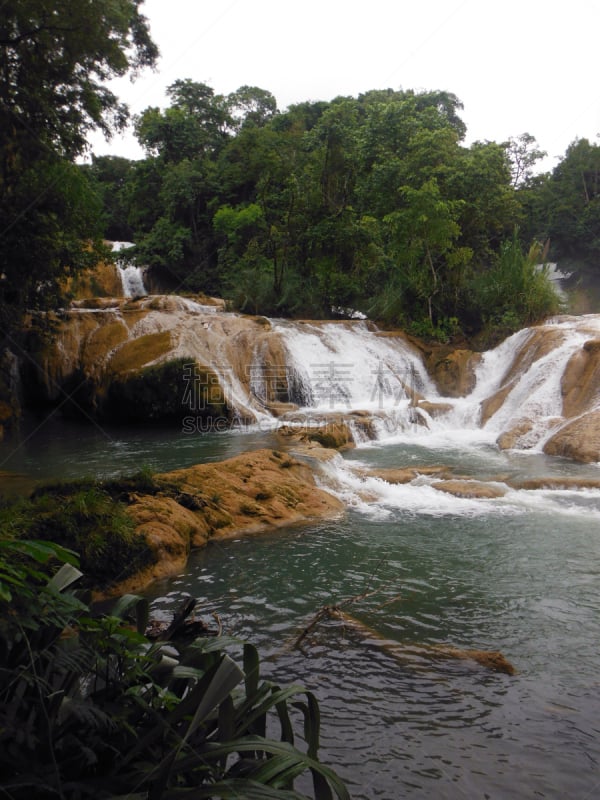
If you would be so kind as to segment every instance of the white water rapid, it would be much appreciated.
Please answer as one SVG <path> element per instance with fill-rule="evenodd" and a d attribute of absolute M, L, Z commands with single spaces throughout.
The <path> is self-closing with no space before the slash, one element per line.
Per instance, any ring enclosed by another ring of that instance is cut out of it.
<path fill-rule="evenodd" d="M 262 524 L 253 500 L 248 525 L 234 538 L 220 538 L 215 522 L 214 540 L 171 579 L 154 584 L 170 617 L 184 596 L 201 597 L 203 613 L 226 618 L 229 630 L 260 645 L 268 670 L 293 671 L 306 686 L 322 695 L 325 756 L 342 769 L 357 800 L 380 798 L 590 798 L 598 794 L 598 694 L 600 619 L 600 315 L 556 318 L 516 333 L 484 354 L 413 345 L 401 332 L 381 332 L 369 321 L 303 322 L 233 314 L 209 299 L 158 295 L 129 300 L 115 298 L 71 307 L 56 338 L 54 359 L 48 359 L 48 392 L 56 386 L 95 388 L 98 406 L 117 387 L 138 415 L 113 428 L 108 404 L 99 425 L 62 422 L 55 413 L 19 444 L 0 442 L 4 469 L 39 480 L 132 474 L 145 467 L 157 473 L 224 459 L 267 447 L 283 469 L 295 465 L 291 458 L 308 461 L 318 484 L 344 502 L 337 517 L 250 536 Z M 461 651 L 501 651 L 517 670 L 515 675 L 484 673 L 470 660 L 439 661 L 431 656 L 445 643 Z M 322 607 L 338 605 L 373 634 L 363 638 L 350 626 L 310 625 Z M 169 403 L 174 414 L 141 427 L 145 396 Z M 322 433 L 350 429 L 355 446 L 336 452 Z M 263 493 L 292 507 L 296 499 L 275 480 Z M 308 629 L 305 650 L 284 646 Z M 247 496 L 240 482 L 239 511 Z"/>
<path fill-rule="evenodd" d="M 567 456 L 586 463 L 600 460 L 600 315 L 563 316 L 518 332 L 484 354 L 415 344 L 400 332 L 383 332 L 367 320 L 295 321 L 232 314 L 210 298 L 191 299 L 172 295 L 154 295 L 93 309 L 95 329 L 90 328 L 89 309 L 79 306 L 72 308 L 69 328 L 57 342 L 60 360 L 101 382 L 122 371 L 133 371 L 165 362 L 181 361 L 185 366 L 181 403 L 190 410 L 189 428 L 208 433 L 212 417 L 202 405 L 209 395 L 211 408 L 222 408 L 218 431 L 226 429 L 230 421 L 273 431 L 283 426 L 322 425 L 334 419 L 349 427 L 355 444 L 364 445 L 376 441 L 392 445 L 408 443 L 433 449 L 479 447 Z M 78 322 L 83 315 L 89 316 L 85 325 Z"/>
<path fill-rule="evenodd" d="M 415 348 L 401 337 L 387 338 L 370 328 L 367 323 L 357 322 L 350 324 L 319 324 L 272 321 L 274 331 L 281 336 L 290 359 L 290 363 L 303 387 L 306 405 L 317 411 L 369 410 L 374 412 L 407 407 L 414 393 L 431 394 L 435 392 L 433 385 Z"/>
<path fill-rule="evenodd" d="M 128 298 L 145 296 L 147 293 L 144 283 L 143 274 L 143 269 L 132 265 L 127 265 L 117 259 L 117 266 L 122 283 L 123 295 Z M 113 252 L 119 252 L 134 246 L 132 242 L 112 242 L 112 248 Z"/>
<path fill-rule="evenodd" d="M 419 441 L 438 439 L 466 443 L 471 439 L 493 443 L 501 433 L 522 426 L 517 449 L 540 451 L 549 435 L 563 424 L 564 378 L 568 363 L 579 354 L 586 343 L 600 338 L 600 315 L 580 317 L 561 317 L 540 326 L 519 331 L 494 349 L 483 354 L 475 370 L 475 387 L 469 395 L 458 398 L 443 396 L 429 377 L 420 354 L 414 346 L 400 336 L 386 336 L 364 322 L 342 323 L 306 323 L 271 321 L 273 332 L 280 336 L 286 351 L 290 399 L 299 404 L 305 415 L 367 413 L 373 416 L 373 428 L 377 439 L 386 440 L 397 437 Z M 585 410 L 591 411 L 600 406 L 599 386 Z"/>

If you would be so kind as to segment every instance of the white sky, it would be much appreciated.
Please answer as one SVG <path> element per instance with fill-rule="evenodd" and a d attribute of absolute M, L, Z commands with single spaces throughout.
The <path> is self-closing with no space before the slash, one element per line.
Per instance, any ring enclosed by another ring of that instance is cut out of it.
<path fill-rule="evenodd" d="M 455 93 L 465 106 L 461 115 L 467 126 L 467 144 L 479 139 L 501 141 L 528 131 L 549 154 L 542 166 L 550 170 L 576 137 L 585 137 L 594 142 L 600 131 L 600 89 L 597 38 L 600 31 L 600 0 L 504 0 L 497 4 L 480 0 L 307 0 L 300 2 L 275 0 L 147 0 L 142 7 L 162 55 L 156 72 L 147 70 L 133 84 L 126 78 L 113 86 L 135 115 L 149 106 L 167 107 L 165 88 L 175 80 L 188 78 L 209 84 L 216 93 L 226 94 L 248 84 L 272 92 L 281 111 L 291 104 L 308 100 L 330 100 L 337 95 L 356 95 L 370 89 L 446 90 Z M 94 152 L 135 158 L 143 155 L 131 133 L 107 144 L 101 136 L 91 139 Z"/>

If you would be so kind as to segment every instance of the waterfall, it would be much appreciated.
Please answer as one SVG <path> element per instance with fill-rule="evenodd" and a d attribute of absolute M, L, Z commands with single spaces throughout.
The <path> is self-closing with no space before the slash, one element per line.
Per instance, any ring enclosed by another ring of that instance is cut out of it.
<path fill-rule="evenodd" d="M 408 404 L 415 393 L 437 395 L 418 352 L 400 336 L 386 337 L 372 331 L 366 322 L 312 323 L 299 323 L 272 321 L 274 331 L 281 336 L 295 373 L 295 382 L 302 387 L 302 396 L 308 399 L 306 405 L 316 411 L 348 412 L 353 410 L 390 411 Z"/>
<path fill-rule="evenodd" d="M 147 292 L 144 285 L 142 268 L 129 265 L 130 266 L 119 266 L 123 289 L 123 293 L 125 297 L 136 297 L 145 296 Z"/>
<path fill-rule="evenodd" d="M 123 294 L 126 297 L 140 297 L 148 294 L 144 285 L 143 274 L 143 268 L 125 264 L 122 260 L 117 259 L 117 267 L 121 279 Z M 113 252 L 119 252 L 134 246 L 132 242 L 111 242 Z"/>
<path fill-rule="evenodd" d="M 111 374 L 111 361 L 128 364 L 129 356 L 120 355 L 123 348 L 130 348 L 138 368 L 177 359 L 189 366 L 191 383 L 197 377 L 210 382 L 212 394 L 220 392 L 226 413 L 245 424 L 274 427 L 299 423 L 318 425 L 335 417 L 351 427 L 356 444 L 366 446 L 375 439 L 388 443 L 410 442 L 416 446 L 465 448 L 482 444 L 508 449 L 542 450 L 569 421 L 591 413 L 600 416 L 600 315 L 554 318 L 546 323 L 519 331 L 488 352 L 449 362 L 450 392 L 472 383 L 473 389 L 465 396 L 445 396 L 428 374 L 422 352 L 400 332 L 383 332 L 366 320 L 320 321 L 296 321 L 245 316 L 227 312 L 203 298 L 192 299 L 169 295 L 140 299 L 137 317 L 126 317 L 121 309 L 111 305 L 111 316 L 96 312 L 98 327 L 114 324 L 106 333 L 107 351 L 99 354 L 96 345 L 88 350 L 95 359 L 78 367 L 85 374 Z M 148 337 L 147 360 L 132 345 L 139 337 Z M 86 356 L 76 331 L 64 340 Z M 432 347 L 432 365 L 446 369 L 443 349 L 437 357 Z M 73 326 L 86 309 L 72 309 Z M 126 295 L 140 294 L 141 284 L 127 288 Z M 189 402 L 191 415 L 203 410 Z M 76 353 L 64 360 L 75 363 Z M 81 335 L 91 335 L 83 325 Z"/>

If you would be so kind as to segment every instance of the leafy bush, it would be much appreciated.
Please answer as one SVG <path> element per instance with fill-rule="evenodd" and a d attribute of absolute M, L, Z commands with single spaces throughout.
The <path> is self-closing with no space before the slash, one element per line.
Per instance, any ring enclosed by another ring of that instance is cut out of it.
<path fill-rule="evenodd" d="M 523 253 L 516 229 L 512 238 L 502 245 L 499 257 L 492 268 L 478 276 L 473 285 L 472 303 L 485 318 L 488 326 L 496 329 L 504 335 L 510 334 L 524 326 L 537 322 L 560 311 L 561 303 L 548 277 L 547 270 L 543 263 L 546 256 L 540 243 L 534 243 L 528 252 Z"/>
<path fill-rule="evenodd" d="M 305 798 L 292 789 L 295 777 L 308 770 L 312 774 L 315 799 L 350 798 L 339 778 L 316 758 L 319 742 L 319 709 L 314 696 L 295 687 L 284 689 L 260 678 L 258 652 L 250 645 L 243 645 L 242 666 L 229 654 L 240 643 L 223 637 L 197 639 L 186 645 L 147 640 L 144 634 L 148 613 L 147 601 L 128 595 L 120 599 L 109 616 L 93 617 L 86 599 L 69 588 L 81 576 L 73 553 L 48 542 L 2 539 L 0 547 L 0 793 L 15 800 L 52 797 L 64 800 L 111 797 L 162 800 L 178 797 L 209 798 Z M 296 746 L 290 706 L 303 713 L 306 753 Z M 266 736 L 277 725 L 279 740 Z"/>
<path fill-rule="evenodd" d="M 114 499 L 110 492 L 97 482 L 83 480 L 40 487 L 30 499 L 8 504 L 2 509 L 1 519 L 17 538 L 49 540 L 79 553 L 86 580 L 97 586 L 109 586 L 117 577 L 122 580 L 151 563 L 154 557 L 144 537 L 136 532 L 133 520 L 127 515 L 124 504 Z"/>

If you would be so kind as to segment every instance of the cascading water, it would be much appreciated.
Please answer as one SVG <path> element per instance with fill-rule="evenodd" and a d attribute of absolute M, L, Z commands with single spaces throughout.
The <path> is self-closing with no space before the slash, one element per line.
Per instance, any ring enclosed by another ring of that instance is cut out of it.
<path fill-rule="evenodd" d="M 438 398 L 438 394 L 426 371 L 421 357 L 417 350 L 401 337 L 389 337 L 380 334 L 364 321 L 317 324 L 279 321 L 272 321 L 273 331 L 281 336 L 289 360 L 292 391 L 289 398 L 303 406 L 302 412 L 307 421 L 318 421 L 330 415 L 343 416 L 359 411 L 370 415 L 372 436 L 385 437 L 392 430 L 412 428 L 416 421 L 415 397 L 422 395 Z M 355 441 L 364 441 L 364 434 L 350 418 L 347 423 L 353 430 Z"/>
<path fill-rule="evenodd" d="M 136 297 L 141 297 L 147 295 L 143 277 L 143 269 L 132 265 L 127 265 L 120 260 L 117 260 L 117 267 L 121 280 L 123 292 L 124 296 L 129 298 Z M 113 252 L 119 252 L 134 246 L 132 242 L 112 242 L 112 248 Z"/>
<path fill-rule="evenodd" d="M 378 411 L 389 410 L 408 403 L 414 393 L 437 394 L 416 350 L 401 338 L 387 338 L 372 331 L 365 322 L 318 324 L 273 321 L 273 328 L 283 339 L 292 364 L 306 387 L 310 387 L 310 407 L 319 411 L 349 411 L 359 409 Z"/>
<path fill-rule="evenodd" d="M 290 363 L 303 387 L 304 413 L 311 414 L 334 412 L 341 414 L 359 410 L 372 413 L 377 438 L 388 440 L 398 435 L 424 440 L 448 436 L 455 442 L 486 439 L 491 443 L 504 431 L 524 422 L 530 426 L 520 446 L 540 450 L 550 429 L 561 421 L 563 401 L 561 383 L 568 362 L 586 342 L 600 334 L 600 317 L 558 318 L 535 328 L 521 330 L 484 355 L 475 370 L 475 387 L 467 397 L 454 398 L 442 396 L 428 376 L 419 352 L 401 337 L 387 337 L 373 330 L 364 322 L 325 324 L 273 321 L 273 329 L 283 339 Z M 435 417 L 428 413 L 427 404 L 436 406 Z"/>
<path fill-rule="evenodd" d="M 191 370 L 189 390 L 195 388 L 194 364 L 211 368 L 231 404 L 249 422 L 231 430 L 177 427 L 63 429 L 55 414 L 19 447 L 5 441 L 2 468 L 25 474 L 35 468 L 38 479 L 133 473 L 144 465 L 161 472 L 266 446 L 310 459 L 311 447 L 276 434 L 278 425 L 326 423 L 335 414 L 347 423 L 369 417 L 374 438 L 355 439 L 357 448 L 313 460 L 317 482 L 343 500 L 347 510 L 337 519 L 226 541 L 217 536 L 171 582 L 159 581 L 149 590 L 168 619 L 186 594 L 201 598 L 203 612 L 221 617 L 232 635 L 255 642 L 265 656 L 265 670 L 279 684 L 292 674 L 322 702 L 322 758 L 343 773 L 355 798 L 465 798 L 593 797 L 597 791 L 599 584 L 600 469 L 540 453 L 548 430 L 569 420 L 565 407 L 569 386 L 581 392 L 571 416 L 599 408 L 600 316 L 562 318 L 519 332 L 479 359 L 473 392 L 464 397 L 443 397 L 425 371 L 420 352 L 399 335 L 383 335 L 366 321 L 308 323 L 240 317 L 188 299 L 171 296 L 149 298 L 88 313 L 76 307 L 68 317 L 63 365 L 86 356 L 110 377 L 110 358 L 143 337 L 168 347 L 151 363 L 180 358 Z M 484 673 L 471 661 L 437 662 L 428 655 L 442 644 L 501 651 L 516 666 L 516 675 Z M 354 616 L 371 635 L 364 640 L 330 622 L 313 626 L 303 643 L 311 657 L 281 645 L 308 628 L 320 609 L 337 605 Z M 500 450 L 497 436 L 525 421 L 527 432 L 512 449 Z M 104 361 L 98 357 L 103 332 L 108 346 Z"/>

